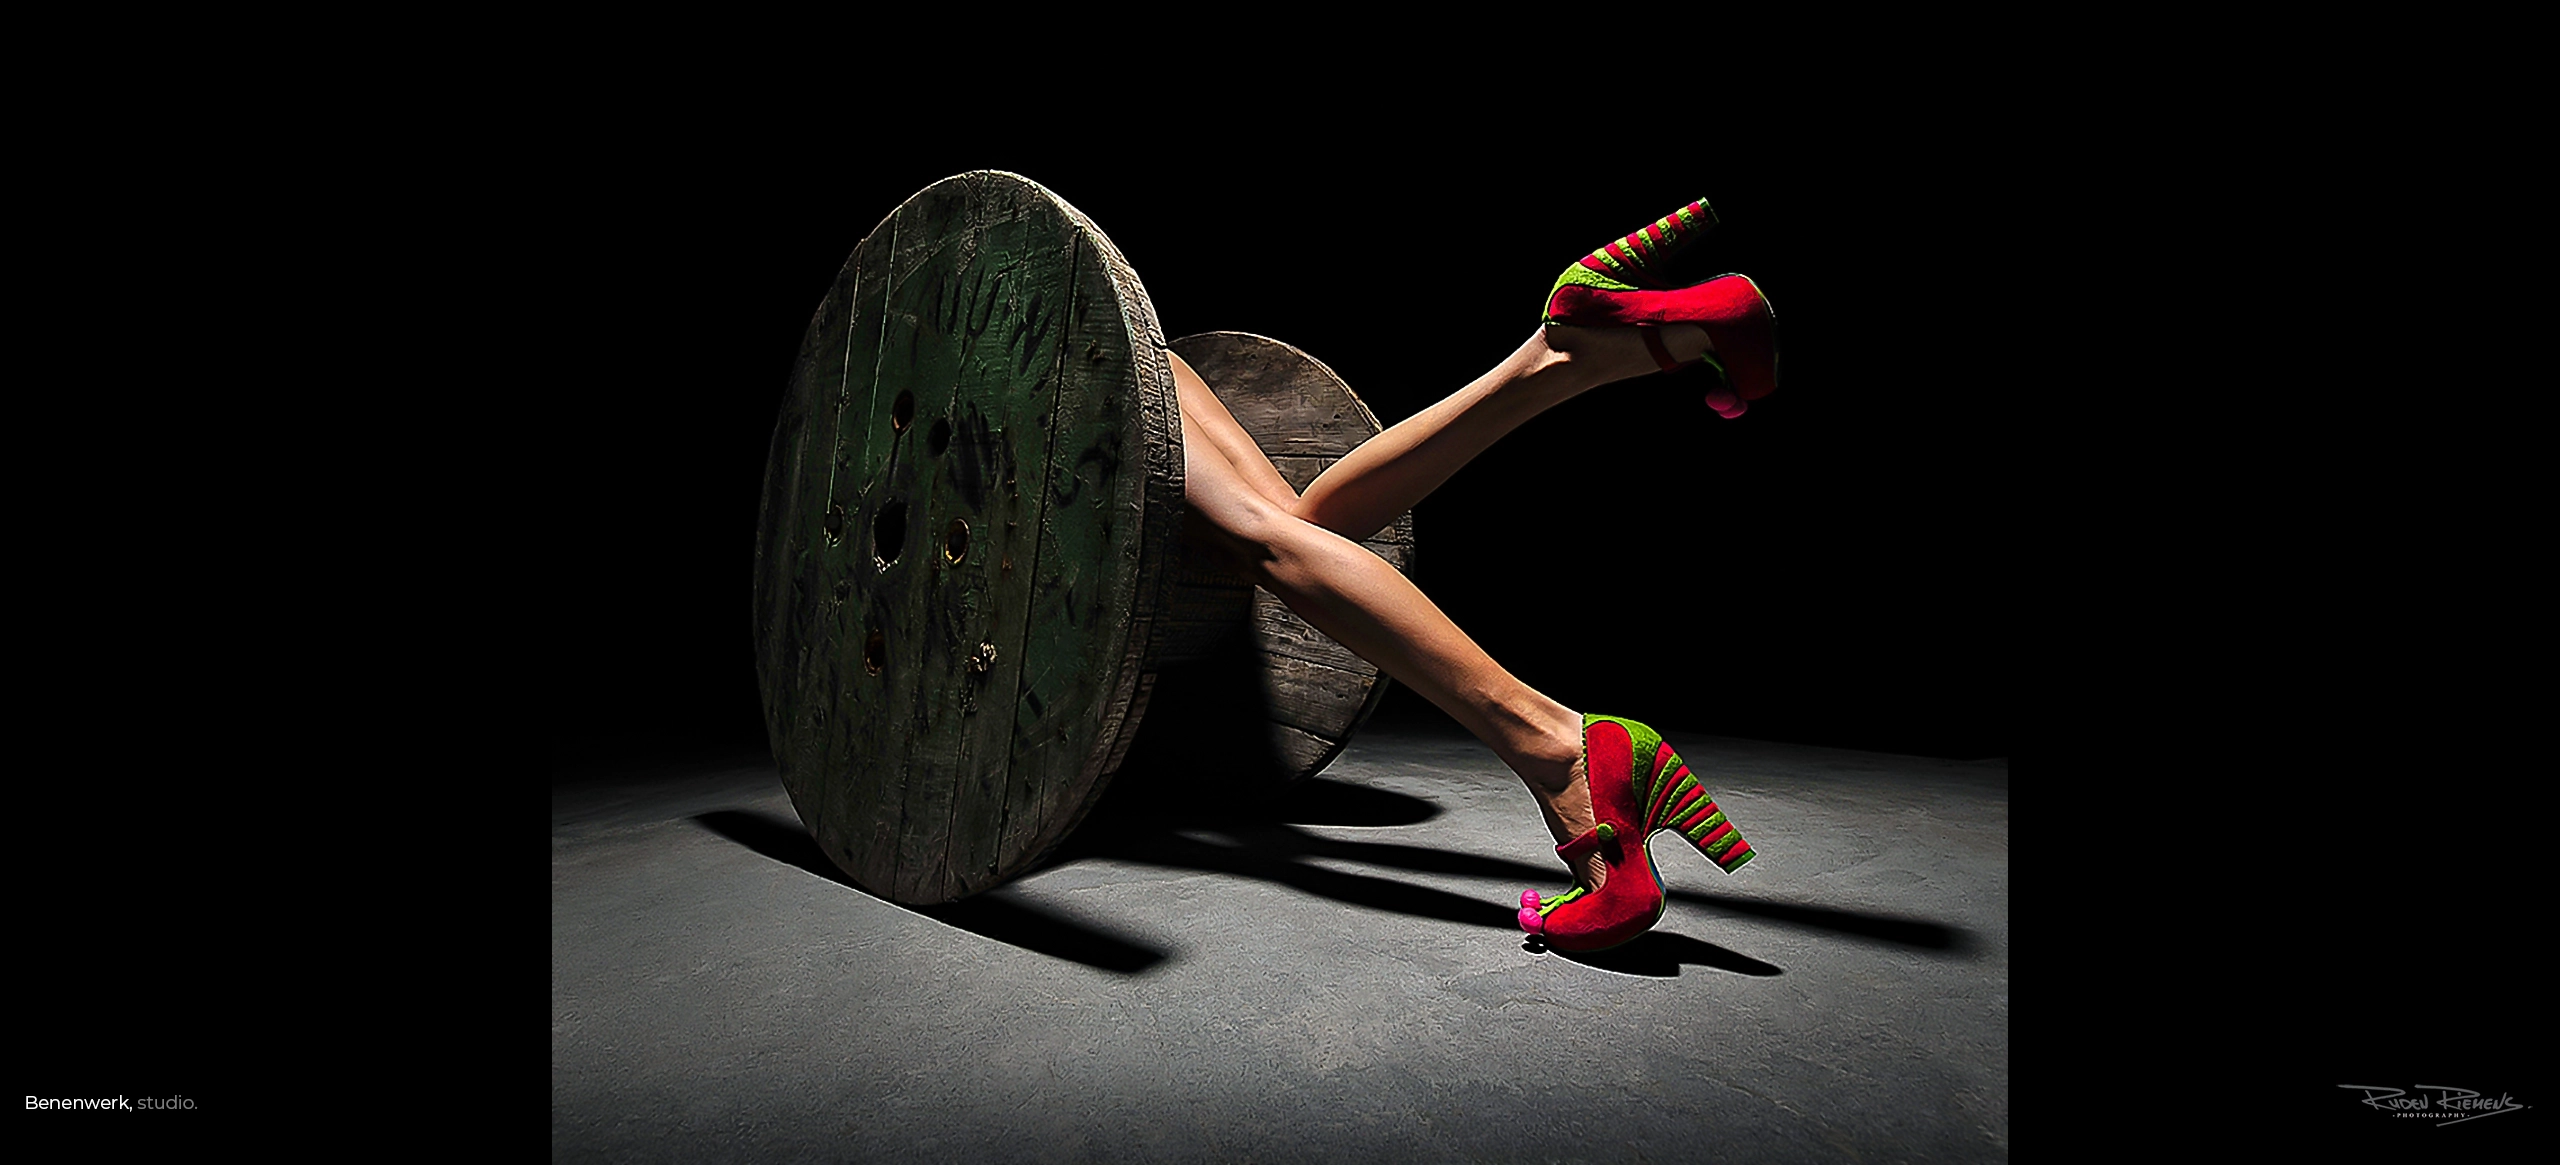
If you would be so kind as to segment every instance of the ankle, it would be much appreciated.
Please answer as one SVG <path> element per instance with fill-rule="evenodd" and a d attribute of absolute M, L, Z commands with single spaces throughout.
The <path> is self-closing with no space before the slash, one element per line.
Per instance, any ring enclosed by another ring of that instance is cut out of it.
<path fill-rule="evenodd" d="M 1515 405 L 1525 406 L 1531 414 L 1561 403 L 1611 379 L 1607 360 L 1584 336 L 1558 336 L 1559 327 L 1541 326 L 1535 334 L 1485 378 L 1496 382 L 1501 395 Z M 1570 329 L 1576 332 L 1588 332 L 1592 329 Z"/>
<path fill-rule="evenodd" d="M 1531 789 L 1550 801 L 1562 794 L 1580 777 L 1579 767 L 1583 758 L 1579 716 L 1558 706 L 1561 715 L 1542 725 L 1541 730 L 1520 743 L 1512 756 L 1505 759 Z"/>
<path fill-rule="evenodd" d="M 1573 380 L 1578 391 L 1658 372 L 1662 369 L 1641 331 L 1634 327 L 1589 327 L 1551 323 L 1543 331 L 1545 346 L 1555 354 L 1555 369 L 1549 374 Z M 1663 341 L 1674 361 L 1683 362 L 1693 360 L 1711 349 L 1703 328 L 1687 324 L 1672 324 L 1656 329 L 1656 338 Z"/>

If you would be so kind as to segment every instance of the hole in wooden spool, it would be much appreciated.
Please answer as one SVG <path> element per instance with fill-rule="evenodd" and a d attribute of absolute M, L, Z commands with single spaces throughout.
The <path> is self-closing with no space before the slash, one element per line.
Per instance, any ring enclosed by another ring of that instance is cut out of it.
<path fill-rule="evenodd" d="M 940 456 L 948 446 L 952 430 L 948 419 L 937 419 L 929 431 L 927 439 L 929 453 L 934 456 Z"/>
<path fill-rule="evenodd" d="M 876 563 L 882 570 L 897 561 L 902 551 L 905 532 L 905 509 L 903 503 L 893 501 L 883 506 L 875 517 L 873 528 L 873 548 Z"/>
<path fill-rule="evenodd" d="M 915 402 L 911 392 L 903 391 L 893 401 L 891 420 L 894 432 L 903 433 L 912 422 L 915 409 Z"/>
<path fill-rule="evenodd" d="M 875 629 L 870 632 L 865 642 L 863 657 L 864 668 L 867 674 L 874 675 L 880 674 L 884 668 L 886 659 L 885 640 L 883 633 Z"/>
<path fill-rule="evenodd" d="M 954 518 L 947 531 L 944 553 L 947 562 L 953 565 L 959 564 L 965 557 L 968 551 L 970 531 L 965 519 Z"/>
<path fill-rule="evenodd" d="M 826 511 L 823 521 L 823 526 L 828 544 L 833 545 L 841 541 L 845 522 L 845 515 L 841 505 L 833 505 Z"/>

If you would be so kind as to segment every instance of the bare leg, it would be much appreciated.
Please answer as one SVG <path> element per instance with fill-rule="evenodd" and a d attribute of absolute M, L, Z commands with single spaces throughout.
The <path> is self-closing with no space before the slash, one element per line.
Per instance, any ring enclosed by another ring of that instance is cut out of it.
<path fill-rule="evenodd" d="M 1589 830 L 1594 820 L 1581 761 L 1581 717 L 1504 670 L 1401 573 L 1356 544 L 1409 509 L 1494 442 L 1531 417 L 1596 386 L 1654 371 L 1654 360 L 1634 329 L 1542 328 L 1508 358 L 1451 396 L 1379 434 L 1319 475 L 1302 498 L 1291 488 L 1193 369 L 1171 353 L 1184 427 L 1189 537 L 1270 591 L 1305 620 L 1440 706 L 1491 748 L 1528 786 L 1559 843 Z M 1703 328 L 1674 324 L 1660 334 L 1674 360 L 1688 360 L 1713 350 Z M 1605 864 L 1596 853 L 1583 862 L 1582 881 L 1596 890 L 1605 878 Z"/>
<path fill-rule="evenodd" d="M 1284 510 L 1295 512 L 1301 499 L 1202 378 L 1176 353 L 1166 350 L 1177 385 L 1179 410 L 1185 423 L 1184 436 L 1187 462 L 1195 438 L 1208 441 L 1250 490 Z M 1354 541 L 1367 537 L 1366 533 L 1353 537 Z"/>
<path fill-rule="evenodd" d="M 1355 542 L 1293 514 L 1294 494 L 1191 369 L 1173 360 L 1181 405 L 1186 469 L 1187 538 L 1270 591 L 1308 622 L 1442 708 L 1496 752 L 1527 784 L 1560 843 L 1593 827 L 1587 783 L 1580 779 L 1581 721 L 1578 714 L 1529 687 L 1497 664 L 1399 571 Z M 1585 883 L 1596 889 L 1606 874 L 1596 854 L 1583 870 Z M 1229 459 L 1231 446 L 1250 456 L 1246 468 Z"/>
<path fill-rule="evenodd" d="M 1658 370 L 1639 334 L 1632 328 L 1601 329 L 1560 326 L 1541 329 L 1500 364 L 1449 396 L 1368 440 L 1317 477 L 1292 509 L 1300 517 L 1354 540 L 1367 538 L 1419 502 L 1474 457 L 1529 418 L 1596 386 Z M 1712 350 L 1704 329 L 1686 324 L 1662 328 L 1660 335 L 1674 360 L 1688 361 Z"/>

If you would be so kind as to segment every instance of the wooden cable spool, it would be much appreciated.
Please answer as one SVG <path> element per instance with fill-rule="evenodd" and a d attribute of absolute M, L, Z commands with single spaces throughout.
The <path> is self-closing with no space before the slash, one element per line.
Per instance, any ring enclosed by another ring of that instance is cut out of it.
<path fill-rule="evenodd" d="M 1090 219 L 1019 175 L 982 170 L 939 181 L 905 202 L 858 245 L 809 325 L 771 441 L 756 549 L 755 647 L 769 740 L 795 808 L 823 851 L 860 887 L 918 906 L 954 900 L 1025 873 L 1070 833 L 1131 754 L 1207 758 L 1206 780 L 1295 781 L 1329 764 L 1384 693 L 1385 678 L 1246 581 L 1186 557 L 1179 542 L 1184 466 L 1177 398 L 1157 318 L 1135 273 Z M 1244 333 L 1215 333 L 1173 343 L 1297 488 L 1380 427 L 1331 370 L 1290 346 Z M 1411 569 L 1410 514 L 1364 543 L 1402 569 Z"/>

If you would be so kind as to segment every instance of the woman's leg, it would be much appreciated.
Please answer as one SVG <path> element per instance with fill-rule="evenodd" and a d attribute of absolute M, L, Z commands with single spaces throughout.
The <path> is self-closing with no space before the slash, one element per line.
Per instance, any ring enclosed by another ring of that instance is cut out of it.
<path fill-rule="evenodd" d="M 1634 328 L 1543 327 L 1501 363 L 1455 393 L 1371 438 L 1318 476 L 1290 508 L 1297 516 L 1356 541 L 1370 536 L 1424 498 L 1480 452 L 1532 416 L 1599 385 L 1657 371 L 1658 366 Z M 1705 331 L 1693 324 L 1662 327 L 1660 336 L 1674 361 L 1689 361 L 1712 350 Z M 1236 451 L 1221 445 L 1229 460 L 1239 464 Z"/>
<path fill-rule="evenodd" d="M 1560 843 L 1593 827 L 1587 783 L 1579 779 L 1582 723 L 1579 714 L 1527 686 L 1498 665 L 1404 575 L 1356 542 L 1294 514 L 1295 494 L 1194 372 L 1177 357 L 1173 362 L 1184 426 L 1186 538 L 1271 592 L 1312 625 L 1442 708 L 1491 748 L 1528 786 Z M 1596 889 L 1605 872 L 1596 855 L 1584 867 L 1584 882 Z"/>

